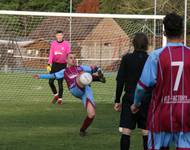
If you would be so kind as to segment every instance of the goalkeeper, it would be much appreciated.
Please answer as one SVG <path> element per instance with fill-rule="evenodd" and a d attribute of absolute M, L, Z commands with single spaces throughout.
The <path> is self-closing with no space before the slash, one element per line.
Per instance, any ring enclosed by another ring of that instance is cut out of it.
<path fill-rule="evenodd" d="M 49 58 L 48 63 L 47 69 L 50 73 L 54 73 L 59 71 L 65 68 L 66 66 L 66 57 L 71 50 L 70 45 L 71 44 L 67 41 L 64 41 L 63 38 L 63 32 L 61 31 L 56 31 L 56 40 L 55 40 L 51 42 Z M 49 79 L 49 85 L 54 95 L 54 97 L 52 101 L 52 103 L 54 103 L 58 102 L 58 104 L 60 104 L 62 103 L 63 87 L 63 78 L 59 78 L 58 80 L 57 78 L 58 86 L 58 93 L 53 81 L 56 79 Z"/>
<path fill-rule="evenodd" d="M 88 85 L 84 85 L 80 82 L 79 78 L 81 73 L 86 72 L 93 74 L 98 73 L 98 75 L 93 75 L 93 79 L 95 77 L 97 82 L 98 77 L 99 79 L 99 81 L 105 83 L 105 78 L 100 68 L 98 67 L 80 66 L 76 66 L 76 61 L 75 56 L 73 53 L 69 53 L 67 57 L 67 68 L 55 73 L 47 74 L 38 74 L 33 76 L 34 78 L 41 79 L 58 79 L 63 78 L 66 80 L 68 88 L 72 95 L 82 100 L 82 102 L 87 112 L 87 116 L 84 121 L 80 129 L 80 134 L 81 136 L 85 136 L 86 134 L 86 129 L 89 127 L 93 120 L 95 116 L 95 104 L 92 90 L 90 86 Z"/>

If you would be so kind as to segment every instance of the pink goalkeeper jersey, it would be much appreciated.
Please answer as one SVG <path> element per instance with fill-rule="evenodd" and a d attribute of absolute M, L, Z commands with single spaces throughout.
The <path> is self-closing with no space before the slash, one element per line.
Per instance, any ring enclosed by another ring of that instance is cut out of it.
<path fill-rule="evenodd" d="M 68 52 L 69 54 L 71 50 L 70 46 L 70 43 L 68 41 L 64 41 L 60 43 L 56 41 L 53 41 L 51 42 L 50 51 L 48 64 L 51 64 L 55 62 L 58 63 L 66 63 L 66 59 Z"/>
<path fill-rule="evenodd" d="M 190 49 L 181 43 L 168 43 L 166 47 L 156 50 L 151 53 L 145 65 L 140 79 L 140 83 L 142 87 L 154 87 L 152 95 L 152 99 L 150 104 L 148 116 L 148 129 L 154 132 L 190 132 Z"/>

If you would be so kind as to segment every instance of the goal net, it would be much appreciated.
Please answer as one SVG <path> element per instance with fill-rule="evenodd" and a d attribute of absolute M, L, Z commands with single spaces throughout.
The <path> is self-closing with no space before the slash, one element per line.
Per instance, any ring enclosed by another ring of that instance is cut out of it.
<path fill-rule="evenodd" d="M 72 49 L 77 55 L 77 63 L 85 65 L 97 65 L 102 67 L 107 78 L 107 84 L 93 83 L 92 85 L 95 96 L 95 100 L 102 101 L 112 102 L 114 97 L 115 85 L 115 78 L 120 62 L 122 55 L 133 52 L 132 40 L 135 33 L 138 32 L 143 32 L 147 34 L 150 43 L 149 48 L 150 52 L 154 49 L 162 46 L 164 42 L 162 32 L 163 34 L 163 27 L 162 22 L 163 16 L 137 15 L 114 15 L 98 14 L 56 13 L 32 12 L 6 11 L 0 11 L 0 61 L 0 80 L 1 84 L 0 91 L 0 100 L 14 100 L 21 101 L 26 100 L 34 102 L 35 101 L 41 101 L 43 102 L 51 100 L 51 92 L 47 80 L 36 80 L 31 77 L 32 74 L 37 73 L 47 73 L 46 68 L 48 60 L 50 42 L 55 39 L 55 34 L 56 30 L 62 30 L 64 34 L 64 39 L 71 42 Z M 74 99 L 69 93 L 64 82 L 64 90 L 63 99 L 66 100 Z"/>

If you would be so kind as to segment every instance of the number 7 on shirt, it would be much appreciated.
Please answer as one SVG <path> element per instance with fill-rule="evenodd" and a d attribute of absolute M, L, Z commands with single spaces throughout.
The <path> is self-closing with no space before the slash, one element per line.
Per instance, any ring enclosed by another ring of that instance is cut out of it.
<path fill-rule="evenodd" d="M 177 91 L 178 89 L 181 78 L 183 70 L 184 62 L 182 61 L 175 61 L 171 62 L 171 64 L 172 68 L 174 66 L 178 66 L 178 70 L 175 82 L 174 87 L 174 89 L 172 90 Z"/>

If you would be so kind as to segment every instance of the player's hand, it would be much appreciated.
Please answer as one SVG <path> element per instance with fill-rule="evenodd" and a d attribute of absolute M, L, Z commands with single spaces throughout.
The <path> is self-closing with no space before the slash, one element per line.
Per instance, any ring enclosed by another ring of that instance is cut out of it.
<path fill-rule="evenodd" d="M 32 77 L 36 79 L 39 79 L 39 75 L 38 74 L 34 74 Z"/>
<path fill-rule="evenodd" d="M 120 103 L 115 103 L 114 108 L 115 111 L 120 112 L 122 108 Z"/>
<path fill-rule="evenodd" d="M 130 108 L 131 108 L 131 112 L 134 114 L 138 112 L 139 110 L 139 108 L 134 104 L 132 104 Z"/>
<path fill-rule="evenodd" d="M 51 70 L 51 65 L 49 63 L 46 68 L 49 73 Z"/>

